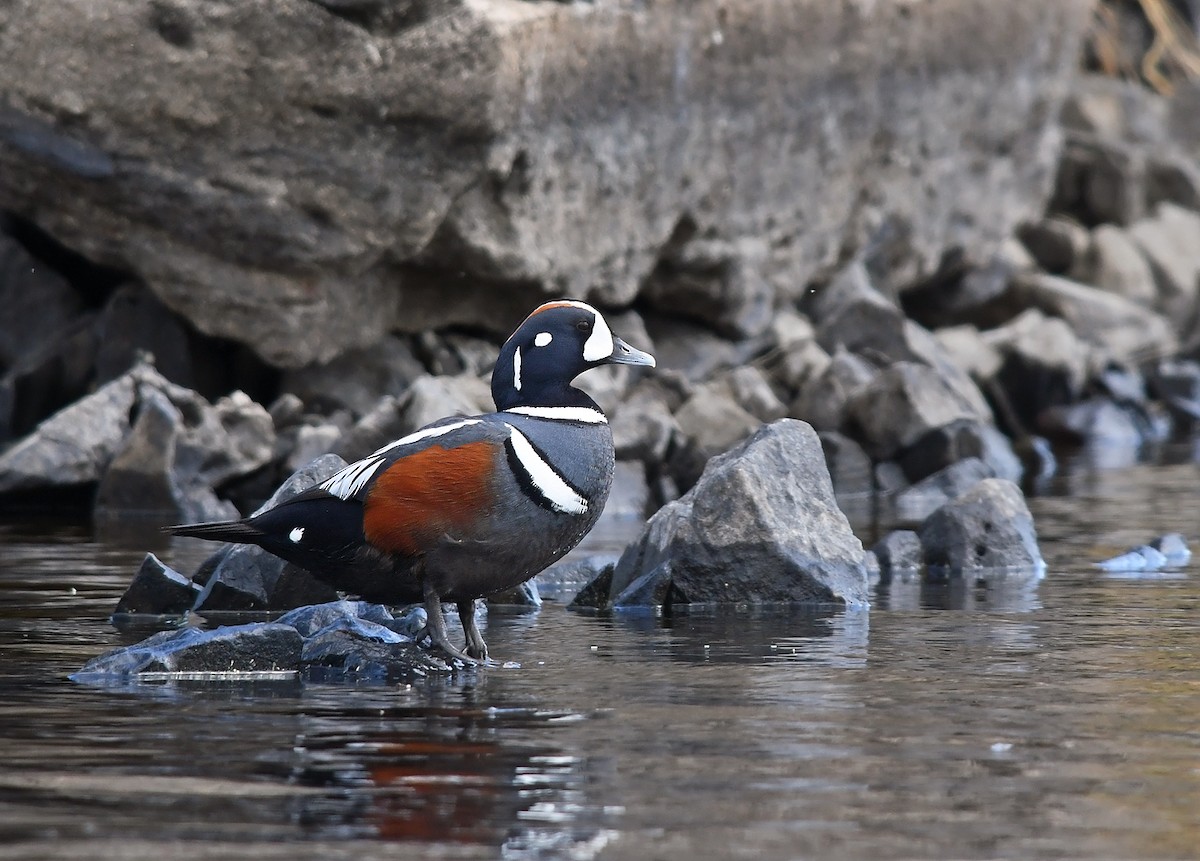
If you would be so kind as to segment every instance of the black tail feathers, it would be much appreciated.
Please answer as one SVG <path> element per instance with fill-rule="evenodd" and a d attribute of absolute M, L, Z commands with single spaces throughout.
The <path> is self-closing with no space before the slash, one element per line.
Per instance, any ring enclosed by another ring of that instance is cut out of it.
<path fill-rule="evenodd" d="M 264 536 L 263 532 L 243 521 L 215 522 L 167 526 L 164 530 L 174 535 L 199 538 L 209 540 L 248 544 L 260 544 Z"/>

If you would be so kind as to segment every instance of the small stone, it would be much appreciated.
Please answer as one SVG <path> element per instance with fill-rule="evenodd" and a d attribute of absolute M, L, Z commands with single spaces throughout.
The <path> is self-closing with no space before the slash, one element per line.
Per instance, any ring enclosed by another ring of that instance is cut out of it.
<path fill-rule="evenodd" d="M 116 605 L 114 614 L 131 614 L 175 615 L 187 613 L 192 607 L 200 591 L 200 586 L 160 561 L 153 553 L 148 553 L 128 588 Z"/>
<path fill-rule="evenodd" d="M 1065 274 L 1070 272 L 1085 255 L 1090 239 L 1087 229 L 1074 220 L 1057 216 L 1052 216 L 1039 222 L 1023 225 L 1018 232 L 1019 237 L 1041 268 L 1052 274 Z"/>
<path fill-rule="evenodd" d="M 915 531 L 908 530 L 893 530 L 876 544 L 871 550 L 877 559 L 881 579 L 889 579 L 896 574 L 920 571 L 924 565 L 923 550 L 920 538 Z"/>
<path fill-rule="evenodd" d="M 793 402 L 789 410 L 790 416 L 806 421 L 819 431 L 838 431 L 845 422 L 847 403 L 861 388 L 874 379 L 878 372 L 875 366 L 843 348 L 838 348 L 821 371 L 802 385 L 798 396 Z"/>
<path fill-rule="evenodd" d="M 1089 250 L 1081 267 L 1083 279 L 1095 285 L 1098 289 L 1124 298 L 1148 308 L 1154 307 L 1157 299 L 1157 287 L 1153 271 L 1134 240 L 1126 230 L 1112 225 L 1100 225 L 1093 229 Z"/>
<path fill-rule="evenodd" d="M 984 479 L 994 477 L 994 471 L 978 457 L 969 457 L 951 464 L 924 478 L 899 492 L 891 502 L 897 520 L 917 524 L 947 502 L 959 496 Z"/>
<path fill-rule="evenodd" d="M 542 607 L 542 601 L 537 584 L 535 580 L 530 580 L 504 592 L 488 596 L 487 601 L 488 605 L 499 605 L 519 607 Z"/>

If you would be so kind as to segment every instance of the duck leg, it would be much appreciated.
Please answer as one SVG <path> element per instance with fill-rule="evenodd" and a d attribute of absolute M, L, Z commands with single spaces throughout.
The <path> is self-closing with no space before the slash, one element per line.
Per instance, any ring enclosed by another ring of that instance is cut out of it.
<path fill-rule="evenodd" d="M 450 642 L 447 635 L 440 597 L 427 581 L 423 586 L 424 603 L 428 618 L 425 628 L 416 636 L 418 641 L 428 636 L 432 645 L 437 647 L 451 656 L 470 664 L 480 663 L 477 659 L 459 649 Z"/>
<path fill-rule="evenodd" d="M 487 662 L 489 655 L 487 646 L 478 627 L 476 619 L 476 603 L 474 599 L 456 602 L 460 618 L 466 637 L 466 654 L 480 661 Z"/>

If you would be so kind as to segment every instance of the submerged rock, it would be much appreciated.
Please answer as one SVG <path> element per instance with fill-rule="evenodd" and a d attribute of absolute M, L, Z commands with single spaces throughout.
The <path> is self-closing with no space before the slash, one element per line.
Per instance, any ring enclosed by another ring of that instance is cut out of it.
<path fill-rule="evenodd" d="M 894 530 L 874 545 L 871 550 L 877 561 L 880 577 L 884 579 L 907 573 L 919 572 L 924 567 L 924 552 L 920 538 L 917 533 L 911 530 Z"/>
<path fill-rule="evenodd" d="M 301 664 L 302 637 L 294 628 L 282 624 L 261 623 L 223 627 L 212 630 L 189 628 L 160 632 L 137 644 L 112 651 L 89 661 L 71 679 L 85 681 L 94 676 L 130 676 L 145 673 L 219 673 L 296 671 Z"/>
<path fill-rule="evenodd" d="M 986 478 L 930 515 L 919 528 L 925 561 L 932 573 L 954 576 L 999 570 L 1042 576 L 1046 567 L 1039 550 L 1033 520 L 1020 489 L 1013 483 L 1002 479 Z"/>
<path fill-rule="evenodd" d="M 788 418 L 762 428 L 741 445 L 711 461 L 695 487 L 679 500 L 665 506 L 649 520 L 640 538 L 628 547 L 615 568 L 608 597 L 618 606 L 654 603 L 763 602 L 867 603 L 867 584 L 862 547 L 836 503 L 820 440 L 809 425 Z"/>
<path fill-rule="evenodd" d="M 360 617 L 341 617 L 311 634 L 304 641 L 301 659 L 310 676 L 319 668 L 327 671 L 334 670 L 340 674 L 378 678 L 393 678 L 401 676 L 444 674 L 451 670 L 450 663 L 438 656 L 420 648 L 411 638 L 398 633 L 385 626 Z M 323 679 L 329 677 L 327 672 L 317 676 Z"/>

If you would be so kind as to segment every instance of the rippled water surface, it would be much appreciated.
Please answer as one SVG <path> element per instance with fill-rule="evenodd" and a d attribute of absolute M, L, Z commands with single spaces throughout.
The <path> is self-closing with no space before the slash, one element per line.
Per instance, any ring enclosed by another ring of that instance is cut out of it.
<path fill-rule="evenodd" d="M 994 583 L 989 587 L 893 585 L 867 611 L 829 615 L 778 612 L 590 617 L 549 602 L 538 612 L 493 611 L 486 628 L 493 654 L 522 664 L 409 687 L 304 685 L 294 681 L 157 684 L 115 690 L 78 686 L 65 678 L 88 658 L 141 635 L 115 631 L 107 617 L 148 545 L 97 540 L 86 530 L 9 525 L 0 536 L 0 858 L 582 858 L 620 859 L 963 858 L 1192 858 L 1200 855 L 1200 589 L 1194 567 L 1170 576 L 1117 578 L 1099 574 L 1089 562 L 1165 531 L 1200 536 L 1200 470 L 1189 465 L 1076 474 L 1060 496 L 1032 500 L 1050 572 L 1039 585 Z"/>

